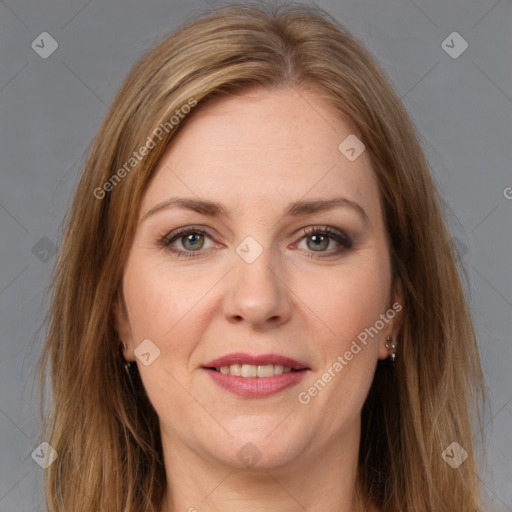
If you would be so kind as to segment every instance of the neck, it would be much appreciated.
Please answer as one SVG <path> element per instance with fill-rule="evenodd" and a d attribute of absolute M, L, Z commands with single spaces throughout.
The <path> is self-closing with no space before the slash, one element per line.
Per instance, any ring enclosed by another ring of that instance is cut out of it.
<path fill-rule="evenodd" d="M 264 510 L 271 512 L 294 512 L 301 510 L 312 512 L 328 511 L 345 512 L 376 512 L 375 508 L 366 505 L 357 490 L 357 460 L 359 441 L 359 428 L 340 436 L 340 440 L 331 440 L 322 444 L 322 449 L 309 452 L 279 466 L 274 465 L 261 468 L 235 468 L 193 451 L 173 437 L 163 436 L 164 457 L 167 477 L 167 488 L 162 512 L 254 512 Z"/>

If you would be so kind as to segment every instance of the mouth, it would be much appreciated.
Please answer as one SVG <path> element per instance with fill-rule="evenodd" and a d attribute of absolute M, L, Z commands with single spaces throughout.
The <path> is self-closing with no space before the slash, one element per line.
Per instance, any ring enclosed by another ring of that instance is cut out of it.
<path fill-rule="evenodd" d="M 251 355 L 246 353 L 233 353 L 213 360 L 202 367 L 205 368 L 227 374 L 248 378 L 253 377 L 264 378 L 294 371 L 300 371 L 309 369 L 305 364 L 289 357 L 276 354 Z"/>
<path fill-rule="evenodd" d="M 306 365 L 294 359 L 276 354 L 268 354 L 257 356 L 241 353 L 227 355 L 209 362 L 201 368 L 222 388 L 240 396 L 256 398 L 274 394 L 300 382 L 310 368 Z"/>

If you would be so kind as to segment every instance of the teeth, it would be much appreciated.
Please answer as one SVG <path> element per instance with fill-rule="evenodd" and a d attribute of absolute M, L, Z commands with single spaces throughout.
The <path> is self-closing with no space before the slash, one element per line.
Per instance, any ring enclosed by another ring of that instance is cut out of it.
<path fill-rule="evenodd" d="M 268 364 L 270 365 L 261 365 L 257 367 L 257 376 L 260 377 L 270 377 L 274 375 L 274 368 L 273 364 Z"/>
<path fill-rule="evenodd" d="M 233 365 L 222 367 L 228 370 L 227 371 L 226 373 L 237 376 L 241 376 L 242 374 L 242 365 L 240 364 L 231 364 Z"/>
<path fill-rule="evenodd" d="M 246 378 L 253 377 L 265 378 L 290 372 L 292 368 L 277 364 L 260 365 L 240 364 L 232 364 L 232 365 L 216 368 L 216 370 L 224 374 L 230 374 L 236 376 L 240 376 Z"/>
<path fill-rule="evenodd" d="M 243 364 L 242 367 L 242 372 L 241 376 L 244 377 L 256 377 L 258 368 L 254 365 Z"/>

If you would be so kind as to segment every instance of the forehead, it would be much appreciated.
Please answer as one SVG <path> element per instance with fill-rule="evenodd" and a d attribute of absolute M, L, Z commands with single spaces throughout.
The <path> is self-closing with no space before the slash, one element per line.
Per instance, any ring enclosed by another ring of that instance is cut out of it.
<path fill-rule="evenodd" d="M 347 159 L 339 148 L 340 143 L 352 133 L 351 127 L 315 89 L 299 90 L 290 88 L 275 91 L 261 90 L 252 91 L 239 96 L 224 98 L 211 103 L 194 113 L 194 117 L 179 131 L 159 163 L 143 201 L 142 213 L 169 196 L 196 196 L 234 205 L 241 211 L 268 204 L 275 206 L 304 198 L 329 197 L 343 195 L 351 200 L 364 203 L 370 209 L 378 199 L 378 188 L 369 157 L 365 151 L 354 161 Z"/>

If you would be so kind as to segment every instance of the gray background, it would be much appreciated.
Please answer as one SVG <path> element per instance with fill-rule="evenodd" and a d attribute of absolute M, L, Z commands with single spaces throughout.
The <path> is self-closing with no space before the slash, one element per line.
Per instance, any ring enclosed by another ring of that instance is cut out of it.
<path fill-rule="evenodd" d="M 0 320 L 1 324 L 0 369 L 0 512 L 46 510 L 42 503 L 41 479 L 43 471 L 31 457 L 37 434 L 37 396 L 31 382 L 44 335 L 40 328 L 48 305 L 46 289 L 60 235 L 62 218 L 69 204 L 90 143 L 118 87 L 136 59 L 158 39 L 205 8 L 221 5 L 219 1 L 192 0 L 106 1 L 92 0 L 0 0 L 0 147 L 1 153 L 0 230 L 2 253 L 0 269 Z M 512 420 L 512 349 L 510 340 L 512 308 L 510 260 L 511 254 L 510 230 L 512 211 L 512 129 L 512 5 L 510 0 L 430 0 L 354 0 L 348 1 L 320 0 L 316 3 L 330 12 L 369 48 L 389 75 L 415 122 L 442 193 L 451 209 L 449 224 L 470 276 L 469 296 L 478 331 L 490 398 L 485 435 L 490 469 L 482 476 L 492 502 L 489 511 L 512 511 L 512 450 L 510 439 Z M 441 44 L 455 30 L 470 44 L 458 58 L 451 58 Z M 59 43 L 56 51 L 44 60 L 30 44 L 46 31 Z"/>

